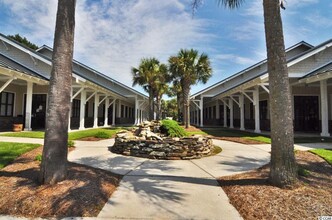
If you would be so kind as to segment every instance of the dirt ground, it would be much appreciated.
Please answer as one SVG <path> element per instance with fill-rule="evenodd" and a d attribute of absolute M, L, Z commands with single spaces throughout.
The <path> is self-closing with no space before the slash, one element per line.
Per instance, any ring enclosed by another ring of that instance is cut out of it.
<path fill-rule="evenodd" d="M 240 213 L 244 219 L 304 219 L 318 219 L 319 216 L 332 216 L 332 166 L 328 164 L 325 160 L 309 152 L 297 152 L 296 157 L 299 167 L 310 172 L 305 176 L 299 176 L 299 180 L 294 189 L 281 189 L 268 184 L 269 165 L 264 166 L 263 168 L 242 174 L 220 178 L 219 182 L 222 187 L 228 196 L 231 202 Z"/>
<path fill-rule="evenodd" d="M 121 177 L 106 171 L 73 163 L 69 163 L 68 174 L 68 179 L 55 185 L 39 185 L 38 180 L 40 162 L 35 160 L 35 156 L 42 153 L 42 146 L 19 157 L 11 164 L 0 170 L 0 215 L 8 215 L 30 217 L 62 217 L 83 216 L 96 217 L 111 195 L 116 189 L 120 181 Z"/>

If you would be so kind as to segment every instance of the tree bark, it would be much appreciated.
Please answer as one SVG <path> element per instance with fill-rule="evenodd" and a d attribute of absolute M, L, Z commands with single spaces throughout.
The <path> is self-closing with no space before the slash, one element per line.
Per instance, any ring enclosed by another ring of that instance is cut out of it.
<path fill-rule="evenodd" d="M 182 88 L 183 96 L 183 118 L 185 126 L 185 128 L 189 128 L 190 125 L 189 120 L 189 102 L 190 84 L 190 80 L 183 80 Z"/>
<path fill-rule="evenodd" d="M 40 178 L 41 183 L 46 184 L 54 184 L 65 179 L 67 175 L 67 159 L 68 149 L 67 145 L 68 137 L 68 125 L 71 100 L 72 64 L 74 40 L 75 14 L 75 8 L 76 0 L 58 0 L 58 7 L 54 39 L 51 78 L 48 93 L 48 104 L 46 116 L 45 136 Z"/>
<path fill-rule="evenodd" d="M 149 119 L 150 121 L 154 119 L 154 94 L 151 88 L 150 87 L 149 94 Z"/>
<path fill-rule="evenodd" d="M 297 168 L 294 153 L 294 145 L 293 122 L 292 115 L 291 98 L 289 81 L 284 42 L 281 16 L 280 11 L 279 1 L 273 0 L 263 0 L 265 29 L 267 53 L 270 95 L 270 106 L 271 128 L 271 143 L 272 141 L 271 159 L 270 182 L 274 185 L 280 187 L 286 187 L 295 183 L 297 179 Z"/>

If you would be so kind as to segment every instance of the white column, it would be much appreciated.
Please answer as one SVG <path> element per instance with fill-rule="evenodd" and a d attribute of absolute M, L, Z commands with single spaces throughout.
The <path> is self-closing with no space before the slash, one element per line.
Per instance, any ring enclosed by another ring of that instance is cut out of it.
<path fill-rule="evenodd" d="M 329 132 L 328 123 L 328 103 L 327 86 L 327 80 L 322 80 L 321 82 L 320 80 L 321 105 L 321 129 L 322 131 L 320 135 L 323 136 L 330 136 Z"/>
<path fill-rule="evenodd" d="M 255 132 L 257 133 L 261 133 L 260 126 L 260 120 L 259 115 L 260 117 L 259 108 L 259 86 L 256 86 L 253 93 L 253 98 L 254 103 L 253 103 L 255 110 Z"/>
<path fill-rule="evenodd" d="M 199 106 L 200 110 L 200 127 L 203 127 L 204 126 L 203 115 L 203 97 L 201 97 L 201 99 L 199 103 L 200 108 Z"/>
<path fill-rule="evenodd" d="M 104 126 L 108 126 L 108 115 L 109 103 L 109 99 L 108 96 L 105 100 L 105 107 L 104 122 Z"/>
<path fill-rule="evenodd" d="M 94 123 L 93 128 L 97 128 L 98 126 L 98 115 L 99 99 L 99 95 L 97 94 L 95 94 L 94 101 Z"/>
<path fill-rule="evenodd" d="M 234 128 L 233 123 L 233 101 L 230 97 L 229 99 L 229 103 L 230 115 L 230 128 Z"/>
<path fill-rule="evenodd" d="M 84 130 L 85 128 L 85 114 L 86 98 L 86 91 L 84 90 L 82 90 L 80 98 L 80 123 L 79 130 Z"/>
<path fill-rule="evenodd" d="M 33 87 L 33 83 L 31 82 L 27 82 L 27 89 L 26 104 L 25 121 L 25 126 L 24 130 L 26 131 L 30 131 L 31 129 L 31 123 L 32 107 L 32 103 Z"/>
<path fill-rule="evenodd" d="M 68 126 L 68 131 L 72 130 L 71 129 L 71 121 L 72 109 L 73 105 L 71 104 L 73 103 L 72 100 L 73 102 L 72 97 L 73 93 L 73 89 L 71 86 L 70 99 L 70 107 L 69 111 Z"/>
<path fill-rule="evenodd" d="M 227 127 L 227 108 L 226 103 L 225 101 L 223 106 L 224 108 L 224 127 Z"/>
<path fill-rule="evenodd" d="M 245 130 L 244 121 L 244 95 L 242 94 L 240 94 L 239 99 L 240 115 L 240 130 Z"/>
<path fill-rule="evenodd" d="M 143 120 L 143 112 L 144 111 L 140 110 L 140 123 L 144 122 L 143 121 L 142 118 Z"/>
<path fill-rule="evenodd" d="M 135 116 L 134 114 L 135 120 L 135 124 L 138 125 L 138 107 L 139 103 L 136 96 L 135 101 Z"/>
<path fill-rule="evenodd" d="M 114 100 L 112 106 L 113 104 L 113 108 L 112 121 L 112 126 L 116 125 L 115 124 L 115 114 L 116 110 L 115 106 L 116 102 L 116 99 Z"/>

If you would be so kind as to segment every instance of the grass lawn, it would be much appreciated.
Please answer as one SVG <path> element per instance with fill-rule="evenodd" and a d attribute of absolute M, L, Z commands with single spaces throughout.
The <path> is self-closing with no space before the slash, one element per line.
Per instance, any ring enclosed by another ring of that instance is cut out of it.
<path fill-rule="evenodd" d="M 42 131 L 24 131 L 22 132 L 11 132 L 0 134 L 0 136 L 16 137 L 31 138 L 40 138 L 40 139 L 44 138 L 44 132 Z"/>
<path fill-rule="evenodd" d="M 40 146 L 39 144 L 34 144 L 18 143 L 4 142 L 0 142 L 0 169 L 1 169 L 12 161 L 17 157 Z"/>
<path fill-rule="evenodd" d="M 113 128 L 103 128 L 91 129 L 79 131 L 74 131 L 69 133 L 69 140 L 76 140 L 87 137 L 94 137 L 101 133 L 104 133 L 104 137 L 110 138 L 114 136 L 116 132 L 123 129 L 127 129 L 129 128 L 120 127 L 117 127 Z M 44 138 L 44 132 L 42 131 L 30 131 L 26 132 L 14 132 L 4 133 L 0 135 L 1 136 L 17 137 L 34 138 Z"/>
<path fill-rule="evenodd" d="M 332 150 L 322 149 L 314 149 L 309 151 L 321 157 L 327 161 L 331 166 L 332 164 Z"/>
<path fill-rule="evenodd" d="M 207 135 L 211 135 L 217 137 L 240 137 L 246 139 L 253 140 L 261 142 L 270 144 L 271 142 L 271 140 L 269 136 L 267 136 L 259 134 L 243 131 L 227 129 L 228 128 L 204 128 L 200 130 Z"/>

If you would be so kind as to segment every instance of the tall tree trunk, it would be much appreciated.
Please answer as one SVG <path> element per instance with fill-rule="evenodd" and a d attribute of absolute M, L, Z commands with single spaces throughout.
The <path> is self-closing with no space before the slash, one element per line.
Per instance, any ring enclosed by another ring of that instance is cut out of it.
<path fill-rule="evenodd" d="M 190 101 L 189 103 L 190 86 L 190 80 L 183 80 L 182 88 L 183 96 L 183 116 L 185 127 L 185 128 L 189 128 L 190 123 L 189 122 L 189 107 Z"/>
<path fill-rule="evenodd" d="M 156 115 L 156 120 L 160 120 L 161 114 L 161 99 L 162 98 L 158 97 L 156 99 L 156 108 L 157 106 Z"/>
<path fill-rule="evenodd" d="M 150 89 L 149 92 L 149 119 L 150 121 L 154 119 L 154 97 L 152 89 Z"/>
<path fill-rule="evenodd" d="M 46 119 L 45 136 L 41 169 L 40 181 L 44 184 L 54 184 L 65 179 L 67 175 L 67 159 L 68 149 L 67 145 L 68 137 L 68 123 L 70 107 L 72 76 L 72 66 L 74 39 L 75 15 L 75 10 L 76 0 L 58 0 L 58 7 L 54 39 L 52 65 L 50 84 L 48 92 L 48 105 Z"/>
<path fill-rule="evenodd" d="M 182 107 L 181 103 L 182 104 L 181 100 L 181 96 L 182 94 L 181 93 L 177 93 L 177 111 L 178 115 L 177 113 L 178 117 L 178 121 L 180 121 L 181 111 L 181 105 Z"/>
<path fill-rule="evenodd" d="M 291 101 L 290 89 L 284 42 L 282 25 L 279 2 L 275 0 L 263 0 L 264 10 L 265 30 L 267 51 L 268 69 L 269 77 L 270 99 L 271 134 L 272 149 L 271 152 L 271 161 L 270 180 L 272 184 L 281 187 L 289 186 L 295 183 L 297 179 L 297 168 L 294 153 L 294 142 L 293 125 Z"/>

